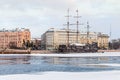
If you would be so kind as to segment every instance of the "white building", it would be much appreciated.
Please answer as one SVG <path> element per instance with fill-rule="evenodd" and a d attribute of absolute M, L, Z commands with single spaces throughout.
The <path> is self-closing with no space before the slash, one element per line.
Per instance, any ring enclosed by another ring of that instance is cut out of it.
<path fill-rule="evenodd" d="M 45 46 L 45 49 L 57 49 L 59 45 L 63 44 L 66 45 L 68 44 L 68 35 L 67 30 L 64 29 L 60 30 L 50 29 L 44 33 L 41 37 L 41 44 L 44 48 Z M 78 42 L 77 41 L 77 35 L 76 31 L 72 30 L 69 30 L 69 44 L 76 43 L 76 42 L 81 44 L 91 43 L 90 44 L 93 42 L 99 43 L 98 44 L 98 46 L 103 45 L 100 47 L 104 47 L 107 48 L 108 46 L 108 37 L 109 39 L 108 35 L 102 34 L 103 33 L 99 34 L 101 33 L 91 32 L 90 32 L 88 37 L 87 33 L 85 33 L 81 32 L 83 33 L 78 33 Z"/>

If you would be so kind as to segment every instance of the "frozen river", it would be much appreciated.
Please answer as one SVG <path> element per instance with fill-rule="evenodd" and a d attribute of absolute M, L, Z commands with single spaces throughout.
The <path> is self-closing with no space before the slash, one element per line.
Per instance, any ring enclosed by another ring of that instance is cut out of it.
<path fill-rule="evenodd" d="M 120 80 L 120 54 L 119 52 L 113 53 L 115 52 L 112 52 L 108 53 L 92 53 L 74 54 L 28 54 L 24 55 L 16 54 L 0 54 L 0 80 L 107 80 Z"/>
<path fill-rule="evenodd" d="M 31 55 L 1 55 L 0 58 L 0 75 L 4 75 L 19 74 L 26 74 L 40 72 L 48 72 L 52 71 L 59 72 L 94 72 L 105 71 L 120 70 L 120 57 L 118 56 L 93 56 L 87 57 L 89 56 L 76 57 L 68 56 L 70 57 L 64 56 L 41 56 L 37 55 L 39 56 Z M 76 54 L 71 54 L 74 55 Z M 61 55 L 63 55 L 62 53 Z"/>

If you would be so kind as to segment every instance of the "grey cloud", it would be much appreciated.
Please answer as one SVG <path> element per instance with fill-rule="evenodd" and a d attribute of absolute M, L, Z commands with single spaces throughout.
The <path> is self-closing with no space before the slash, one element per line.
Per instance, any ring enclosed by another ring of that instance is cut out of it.
<path fill-rule="evenodd" d="M 114 15 L 117 16 L 115 20 L 120 20 L 120 18 L 118 17 L 120 13 L 120 1 L 110 0 L 1 0 L 0 3 L 0 20 L 1 24 L 0 26 L 14 26 L 14 27 L 18 26 L 23 27 L 25 26 L 30 28 L 32 32 L 32 34 L 36 35 L 40 35 L 41 33 L 42 32 L 46 30 L 52 26 L 52 27 L 59 28 L 66 27 L 62 25 L 66 22 L 65 20 L 67 19 L 64 17 L 67 13 L 66 9 L 70 8 L 70 13 L 73 17 L 76 13 L 75 12 L 76 9 L 79 9 L 80 15 L 84 17 L 81 18 L 83 18 L 82 20 L 88 20 L 92 22 L 90 23 L 95 25 L 98 27 L 103 26 L 102 28 L 104 28 L 106 26 L 99 23 L 104 23 L 101 21 L 107 22 L 108 25 L 110 23 L 114 25 L 114 22 L 108 22 L 109 19 L 112 19 L 111 16 L 114 17 Z M 114 26 L 117 27 L 117 29 L 120 24 L 118 23 Z M 44 25 L 44 30 L 41 30 L 41 26 L 42 28 Z M 35 27 L 37 27 L 37 31 L 36 29 Z M 97 32 L 97 28 L 95 28 L 96 30 Z M 98 29 L 98 31 L 100 30 L 102 29 Z M 82 21 L 84 22 L 86 21 Z"/>

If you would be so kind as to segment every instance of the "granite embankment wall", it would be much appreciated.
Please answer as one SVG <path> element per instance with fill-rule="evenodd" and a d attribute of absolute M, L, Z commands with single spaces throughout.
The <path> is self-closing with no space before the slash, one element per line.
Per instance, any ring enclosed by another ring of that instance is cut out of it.
<path fill-rule="evenodd" d="M 98 50 L 98 52 L 120 52 L 120 50 Z"/>
<path fill-rule="evenodd" d="M 29 50 L 25 50 L 13 49 L 0 49 L 0 54 L 30 54 L 32 52 Z"/>
<path fill-rule="evenodd" d="M 0 54 L 32 54 L 30 53 L 35 54 L 44 54 L 51 53 L 55 53 L 55 51 L 42 50 L 28 50 L 30 49 L 26 50 L 14 49 L 0 49 Z"/>
<path fill-rule="evenodd" d="M 12 49 L 0 49 L 0 54 L 44 54 L 57 53 L 56 51 L 42 50 L 26 50 Z M 98 50 L 98 52 L 120 52 L 120 50 Z"/>
<path fill-rule="evenodd" d="M 43 50 L 31 50 L 31 53 L 34 54 L 46 54 L 55 53 L 55 51 Z"/>

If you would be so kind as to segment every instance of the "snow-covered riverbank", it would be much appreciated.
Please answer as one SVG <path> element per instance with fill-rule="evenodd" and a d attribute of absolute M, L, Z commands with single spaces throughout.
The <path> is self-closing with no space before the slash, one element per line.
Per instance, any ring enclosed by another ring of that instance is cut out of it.
<path fill-rule="evenodd" d="M 120 52 L 105 52 L 103 53 L 61 53 L 57 54 L 59 53 L 47 54 L 33 54 L 35 53 L 31 54 L 0 54 L 0 56 L 17 56 L 21 55 L 21 56 L 25 55 L 32 56 L 41 56 L 54 57 L 93 57 L 106 56 L 120 56 Z"/>
<path fill-rule="evenodd" d="M 120 56 L 120 52 L 105 52 L 103 53 L 61 53 L 57 54 L 59 53 L 54 54 L 56 53 L 52 54 L 33 54 L 35 53 L 31 54 L 0 54 L 0 56 L 22 56 L 26 55 L 31 56 L 41 56 L 54 57 L 95 57 L 99 56 L 97 57 L 102 56 Z"/>
<path fill-rule="evenodd" d="M 58 57 L 90 57 L 94 56 L 92 57 L 103 56 L 120 56 L 120 52 L 105 52 L 103 53 L 72 53 L 64 54 L 66 53 L 53 54 L 30 54 L 33 56 L 45 56 Z"/>
<path fill-rule="evenodd" d="M 24 74 L 9 75 L 4 75 L 0 76 L 0 80 L 120 80 L 120 71 L 106 71 L 108 72 L 104 71 L 106 72 L 44 72 L 38 73 Z"/>

